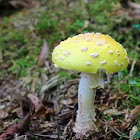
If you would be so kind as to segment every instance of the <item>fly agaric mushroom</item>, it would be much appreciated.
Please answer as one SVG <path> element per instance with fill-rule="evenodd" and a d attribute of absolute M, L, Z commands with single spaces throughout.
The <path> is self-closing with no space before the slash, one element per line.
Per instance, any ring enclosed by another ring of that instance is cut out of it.
<path fill-rule="evenodd" d="M 96 121 L 95 116 L 96 116 L 94 104 L 95 97 L 96 93 L 96 89 L 100 87 L 103 88 L 104 86 L 103 73 L 109 74 L 117 72 L 126 69 L 129 61 L 126 50 L 124 49 L 122 45 L 117 42 L 112 38 L 108 35 L 106 35 L 99 33 L 88 33 L 84 34 L 80 34 L 71 38 L 69 38 L 66 40 L 62 42 L 56 47 L 55 48 L 52 54 L 52 60 L 55 65 L 64 69 L 67 69 L 81 72 L 81 77 L 78 89 L 78 108 L 76 121 L 75 125 L 73 129 L 76 134 L 88 136 L 89 132 L 92 131 L 98 132 L 98 128 L 96 126 Z"/>

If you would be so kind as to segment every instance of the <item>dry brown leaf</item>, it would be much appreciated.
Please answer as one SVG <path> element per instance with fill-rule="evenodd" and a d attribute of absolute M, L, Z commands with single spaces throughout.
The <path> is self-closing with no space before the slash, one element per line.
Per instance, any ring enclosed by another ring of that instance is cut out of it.
<path fill-rule="evenodd" d="M 12 113 L 16 113 L 18 117 L 21 117 L 23 115 L 23 111 L 21 106 L 17 108 L 16 107 L 13 111 L 12 109 Z"/>
<path fill-rule="evenodd" d="M 39 58 L 38 65 L 40 67 L 44 65 L 45 61 L 48 56 L 49 52 L 49 48 L 46 41 L 44 39 L 44 42 L 41 53 Z"/>
<path fill-rule="evenodd" d="M 35 112 L 34 116 L 39 117 L 45 117 L 47 115 L 54 113 L 54 110 L 50 108 L 46 108 L 43 106 L 36 112 Z"/>
<path fill-rule="evenodd" d="M 131 112 L 125 120 L 125 121 L 122 125 L 121 127 L 122 131 L 123 131 L 129 127 L 132 121 L 136 119 L 138 111 L 139 113 L 140 111 L 140 105 L 136 106 L 132 111 L 131 109 Z"/>
<path fill-rule="evenodd" d="M 8 128 L 7 129 L 7 130 L 3 132 L 0 136 L 0 140 L 5 140 L 8 134 L 9 135 L 13 135 L 15 133 L 20 133 L 24 131 L 28 128 L 30 120 L 31 115 L 29 114 L 27 114 L 23 120 L 21 122 L 17 123 L 16 123 L 12 125 Z"/>
<path fill-rule="evenodd" d="M 4 118 L 8 117 L 8 113 L 5 111 L 1 109 L 0 110 L 0 119 L 6 119 Z"/>
<path fill-rule="evenodd" d="M 136 114 L 139 112 L 140 112 L 140 105 L 136 106 L 131 112 L 131 114 L 135 115 Z"/>
<path fill-rule="evenodd" d="M 42 102 L 39 98 L 32 94 L 28 94 L 28 98 L 30 99 L 33 104 L 35 108 L 35 111 L 34 116 L 43 117 L 49 114 L 55 113 L 54 112 L 54 110 L 50 108 L 45 107 L 42 103 Z"/>
<path fill-rule="evenodd" d="M 126 118 L 126 122 L 131 122 L 136 119 L 138 111 L 139 113 L 140 111 L 140 105 L 136 106 L 133 110 L 132 109 L 130 115 L 129 113 L 127 120 Z"/>
<path fill-rule="evenodd" d="M 35 108 L 35 112 L 36 112 L 41 108 L 42 104 L 39 98 L 32 94 L 28 94 L 28 98 L 30 99 L 33 104 Z"/>

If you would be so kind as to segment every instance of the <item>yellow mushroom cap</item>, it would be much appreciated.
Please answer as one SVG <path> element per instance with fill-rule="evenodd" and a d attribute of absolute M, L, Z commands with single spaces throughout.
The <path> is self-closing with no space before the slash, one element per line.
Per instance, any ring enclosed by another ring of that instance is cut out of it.
<path fill-rule="evenodd" d="M 107 74 L 116 72 L 121 71 L 127 68 L 129 60 L 127 54 L 126 50 L 124 49 L 122 45 L 117 42 L 112 38 L 110 36 L 99 33 L 87 33 L 85 34 L 80 34 L 71 38 L 69 38 L 66 40 L 62 42 L 56 47 L 54 49 L 52 55 L 52 60 L 55 65 L 64 69 L 74 70 L 77 71 L 91 73 L 95 73 L 99 70 L 106 70 Z"/>

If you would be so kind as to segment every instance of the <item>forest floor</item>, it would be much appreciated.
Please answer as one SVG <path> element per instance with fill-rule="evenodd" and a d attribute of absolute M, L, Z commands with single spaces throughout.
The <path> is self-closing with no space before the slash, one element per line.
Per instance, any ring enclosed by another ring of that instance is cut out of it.
<path fill-rule="evenodd" d="M 65 1 L 60 0 L 48 1 L 43 0 L 39 1 L 35 0 L 31 1 L 22 0 L 18 1 L 11 0 L 8 5 L 0 5 L 0 79 L 0 140 L 10 139 L 22 140 L 59 139 L 74 140 L 78 139 L 73 131 L 73 128 L 76 116 L 76 112 L 78 107 L 78 101 L 77 97 L 78 93 L 78 85 L 80 77 L 78 72 L 63 70 L 59 68 L 55 68 L 51 59 L 51 54 L 54 47 L 58 45 L 60 41 L 64 40 L 70 36 L 73 36 L 77 34 L 89 32 L 99 32 L 110 35 L 123 45 L 127 50 L 130 61 L 128 68 L 124 71 L 110 75 L 110 83 L 105 79 L 105 89 L 98 89 L 97 92 L 95 101 L 96 117 L 99 122 L 99 133 L 92 133 L 88 138 L 84 137 L 80 139 L 107 140 L 115 140 L 136 139 L 140 138 L 140 74 L 140 21 L 140 1 L 128 2 L 124 2 L 109 0 L 107 2 L 103 0 L 91 2 L 86 0 L 72 1 L 67 0 Z"/>

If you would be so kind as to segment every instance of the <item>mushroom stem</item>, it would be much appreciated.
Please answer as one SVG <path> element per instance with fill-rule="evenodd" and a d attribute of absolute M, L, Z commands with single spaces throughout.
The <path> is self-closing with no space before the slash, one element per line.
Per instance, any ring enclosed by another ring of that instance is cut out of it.
<path fill-rule="evenodd" d="M 91 131 L 97 132 L 98 130 L 97 126 L 95 124 L 96 121 L 95 116 L 96 116 L 94 104 L 96 92 L 96 88 L 100 86 L 102 87 L 104 86 L 104 82 L 102 77 L 102 73 L 98 72 L 95 74 L 85 73 L 81 73 L 81 77 L 78 90 L 78 108 L 76 121 L 75 126 L 73 129 L 76 134 L 88 136 L 90 130 Z"/>

